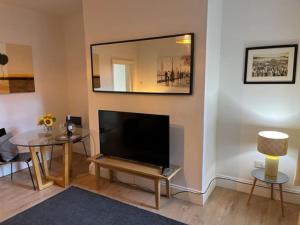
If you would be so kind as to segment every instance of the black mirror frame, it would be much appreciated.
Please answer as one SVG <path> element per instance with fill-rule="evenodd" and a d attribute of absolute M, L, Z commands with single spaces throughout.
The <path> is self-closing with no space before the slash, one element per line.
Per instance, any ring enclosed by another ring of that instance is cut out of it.
<path fill-rule="evenodd" d="M 91 74 L 92 88 L 93 92 L 98 93 L 107 93 L 136 94 L 140 94 L 161 95 L 191 95 L 193 94 L 194 76 L 194 39 L 194 33 L 180 33 L 182 34 L 178 34 L 170 35 L 153 37 L 136 39 L 126 40 L 121 41 L 107 42 L 91 44 L 90 45 Z M 190 81 L 189 92 L 187 93 L 180 93 L 150 92 L 132 92 L 112 91 L 96 91 L 94 87 L 94 83 L 93 76 L 94 78 L 93 63 L 93 51 L 92 51 L 94 46 L 105 45 L 116 44 L 130 42 L 141 41 L 157 39 L 170 38 L 174 37 L 183 36 L 184 35 L 191 35 L 191 52 L 190 73 Z"/>

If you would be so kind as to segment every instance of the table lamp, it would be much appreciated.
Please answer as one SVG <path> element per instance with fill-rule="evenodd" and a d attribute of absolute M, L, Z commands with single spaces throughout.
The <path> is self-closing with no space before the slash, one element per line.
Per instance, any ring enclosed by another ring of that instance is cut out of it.
<path fill-rule="evenodd" d="M 265 154 L 265 176 L 270 179 L 276 179 L 277 177 L 279 160 L 279 156 L 282 156 L 287 154 L 288 144 L 288 140 L 289 136 L 287 134 L 279 132 L 273 131 L 262 131 L 258 133 L 257 148 L 257 150 L 261 153 Z"/>

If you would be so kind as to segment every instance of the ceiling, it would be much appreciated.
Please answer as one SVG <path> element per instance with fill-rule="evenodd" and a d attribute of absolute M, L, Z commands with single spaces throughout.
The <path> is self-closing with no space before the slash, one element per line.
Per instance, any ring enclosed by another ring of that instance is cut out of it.
<path fill-rule="evenodd" d="M 80 12 L 81 12 L 82 8 L 82 0 L 0 0 L 0 3 L 4 3 L 6 4 L 13 5 L 26 8 L 58 15 L 61 16 L 66 16 Z"/>

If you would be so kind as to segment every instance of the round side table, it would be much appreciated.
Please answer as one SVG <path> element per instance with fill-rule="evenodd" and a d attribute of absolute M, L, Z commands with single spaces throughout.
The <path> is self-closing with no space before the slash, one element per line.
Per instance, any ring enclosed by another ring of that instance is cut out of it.
<path fill-rule="evenodd" d="M 279 171 L 276 179 L 269 179 L 266 177 L 265 176 L 265 170 L 263 169 L 256 169 L 252 171 L 251 174 L 254 178 L 254 181 L 251 190 L 248 200 L 247 204 L 250 204 L 251 199 L 257 180 L 259 180 L 268 184 L 271 184 L 271 199 L 273 200 L 274 185 L 279 185 L 280 197 L 281 202 L 282 216 L 284 217 L 283 195 L 282 186 L 282 185 L 288 182 L 289 181 L 289 177 L 285 174 Z"/>

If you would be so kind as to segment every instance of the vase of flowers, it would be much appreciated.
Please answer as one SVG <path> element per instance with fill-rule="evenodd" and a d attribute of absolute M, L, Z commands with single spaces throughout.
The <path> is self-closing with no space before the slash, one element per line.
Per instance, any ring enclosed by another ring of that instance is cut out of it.
<path fill-rule="evenodd" d="M 48 135 L 51 135 L 53 125 L 56 121 L 56 118 L 50 113 L 48 113 L 40 117 L 38 121 L 38 125 L 43 126 L 44 126 Z"/>

